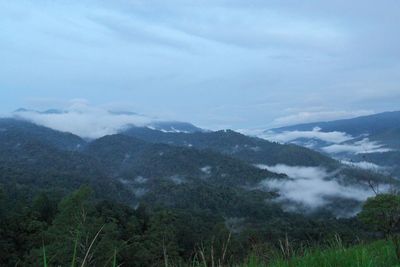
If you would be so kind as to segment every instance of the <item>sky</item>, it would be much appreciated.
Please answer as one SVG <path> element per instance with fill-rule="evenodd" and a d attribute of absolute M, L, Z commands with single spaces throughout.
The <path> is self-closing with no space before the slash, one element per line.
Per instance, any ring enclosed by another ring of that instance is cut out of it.
<path fill-rule="evenodd" d="M 400 109 L 400 1 L 342 0 L 321 1 L 301 0 L 112 0 L 82 0 L 78 1 L 62 0 L 0 0 L 0 114 L 4 116 L 20 107 L 42 110 L 53 108 L 68 109 L 82 102 L 91 110 L 117 110 L 132 111 L 157 119 L 188 121 L 205 128 L 218 129 L 266 128 L 304 122 L 345 118 L 385 111 Z"/>

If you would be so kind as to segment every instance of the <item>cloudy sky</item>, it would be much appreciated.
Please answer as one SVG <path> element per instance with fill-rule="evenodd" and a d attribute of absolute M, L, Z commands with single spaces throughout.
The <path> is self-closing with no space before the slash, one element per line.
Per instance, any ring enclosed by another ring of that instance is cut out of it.
<path fill-rule="evenodd" d="M 96 108 L 115 108 L 133 111 L 153 117 L 189 121 L 207 128 L 238 128 L 265 127 L 317 120 L 349 117 L 388 110 L 400 110 L 400 1 L 396 0 L 333 0 L 329 1 L 293 0 L 113 0 L 82 0 L 78 1 L 62 0 L 0 0 L 0 114 L 5 114 L 20 107 L 39 109 L 56 108 L 67 108 L 78 100 Z"/>

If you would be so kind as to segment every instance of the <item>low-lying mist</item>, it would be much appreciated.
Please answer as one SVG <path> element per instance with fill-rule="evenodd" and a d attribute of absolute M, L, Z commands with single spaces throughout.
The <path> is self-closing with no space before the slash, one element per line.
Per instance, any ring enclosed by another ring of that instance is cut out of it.
<path fill-rule="evenodd" d="M 75 101 L 68 107 L 59 112 L 46 113 L 29 110 L 23 110 L 12 113 L 14 117 L 24 119 L 32 122 L 41 125 L 57 130 L 65 132 L 69 132 L 85 138 L 93 139 L 119 132 L 122 128 L 128 125 L 144 126 L 156 120 L 139 114 L 124 112 L 114 112 L 110 111 L 105 108 L 92 106 L 83 101 Z"/>
<path fill-rule="evenodd" d="M 385 147 L 385 145 L 379 142 L 370 140 L 369 138 L 360 136 L 356 137 L 344 132 L 335 131 L 325 132 L 320 128 L 316 127 L 310 131 L 297 131 L 299 130 L 279 132 L 269 131 L 258 135 L 260 138 L 281 143 L 294 143 L 309 147 L 310 148 L 320 150 L 329 154 L 338 154 L 342 153 L 355 154 L 380 153 L 392 151 L 392 149 Z M 314 140 L 320 141 L 323 143 L 311 142 Z M 309 140 L 305 144 L 304 140 Z M 296 142 L 301 139 L 303 141 Z"/>
<path fill-rule="evenodd" d="M 328 146 L 322 148 L 324 151 L 330 154 L 345 153 L 359 154 L 378 153 L 380 153 L 389 152 L 393 150 L 389 148 L 385 148 L 383 144 L 379 144 L 381 143 L 375 141 L 371 141 L 367 138 L 363 138 L 362 140 L 350 143 L 335 144 Z"/>
<path fill-rule="evenodd" d="M 353 137 L 343 132 L 334 131 L 332 132 L 325 132 L 321 131 L 321 128 L 316 127 L 310 131 L 300 131 L 296 130 L 292 131 L 277 132 L 269 131 L 264 133 L 262 137 L 268 140 L 275 141 L 281 143 L 287 143 L 301 138 L 312 139 L 319 139 L 319 140 L 331 143 L 341 143 L 353 139 Z"/>
<path fill-rule="evenodd" d="M 281 164 L 275 166 L 257 165 L 259 168 L 266 169 L 273 172 L 286 174 L 290 179 L 267 179 L 261 182 L 260 186 L 265 189 L 270 190 L 278 190 L 280 195 L 277 200 L 283 203 L 286 209 L 292 211 L 302 206 L 302 211 L 309 211 L 311 212 L 330 204 L 337 199 L 345 199 L 345 200 L 361 202 L 374 195 L 374 193 L 366 184 L 350 185 L 344 185 L 339 182 L 338 176 L 338 172 L 330 173 L 326 169 L 319 167 L 289 166 Z"/>

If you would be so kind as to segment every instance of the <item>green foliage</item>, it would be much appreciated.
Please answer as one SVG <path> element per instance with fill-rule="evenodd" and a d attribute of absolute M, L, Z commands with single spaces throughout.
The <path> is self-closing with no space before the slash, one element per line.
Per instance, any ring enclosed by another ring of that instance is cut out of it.
<path fill-rule="evenodd" d="M 45 246 L 43 244 L 43 266 L 46 267 L 47 267 L 47 259 Z"/>
<path fill-rule="evenodd" d="M 36 248 L 39 252 L 35 255 L 36 265 L 40 265 L 42 250 L 41 252 L 43 234 L 47 227 L 46 223 L 38 219 L 37 214 L 26 208 L 18 211 L 14 210 L 0 221 L 0 262 L 6 266 L 14 266 L 19 262 L 28 260 L 29 256 L 28 255 L 30 251 Z"/>
<path fill-rule="evenodd" d="M 73 257 L 73 262 L 81 263 L 85 261 L 86 265 L 91 266 L 94 264 L 104 263 L 111 260 L 113 255 L 113 249 L 119 245 L 117 226 L 113 221 L 107 222 L 102 217 L 98 215 L 97 211 L 90 198 L 91 193 L 91 189 L 84 186 L 61 201 L 59 205 L 59 211 L 46 233 L 46 240 L 48 244 L 48 254 L 52 265 L 62 265 L 69 261 Z M 78 246 L 79 250 L 75 250 Z"/>
<path fill-rule="evenodd" d="M 366 201 L 361 212 L 358 216 L 365 224 L 369 225 L 375 229 L 373 230 L 381 231 L 387 236 L 397 233 L 400 229 L 400 196 L 391 194 L 380 194 L 375 197 L 370 198 Z"/>
<path fill-rule="evenodd" d="M 380 241 L 369 245 L 358 245 L 350 248 L 342 247 L 333 247 L 327 250 L 318 249 L 306 251 L 303 255 L 294 257 L 288 261 L 286 260 L 280 260 L 274 261 L 270 264 L 268 266 L 273 267 L 288 267 L 292 266 L 301 267 L 318 267 L 322 266 L 329 267 L 334 267 L 338 266 L 343 267 L 352 267 L 356 266 L 363 267 L 379 267 L 398 266 L 397 256 L 396 258 L 395 248 L 391 242 Z M 261 264 L 259 265 L 252 265 L 255 266 L 267 266 L 265 265 Z"/>
<path fill-rule="evenodd" d="M 34 198 L 32 206 L 32 210 L 38 214 L 38 219 L 47 223 L 48 224 L 50 224 L 55 215 L 57 211 L 57 206 L 56 206 L 54 201 L 51 201 L 46 193 L 43 192 Z"/>

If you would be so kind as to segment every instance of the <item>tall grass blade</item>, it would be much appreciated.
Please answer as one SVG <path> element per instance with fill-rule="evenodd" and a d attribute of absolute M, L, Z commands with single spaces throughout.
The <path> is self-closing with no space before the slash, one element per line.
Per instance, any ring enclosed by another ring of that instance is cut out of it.
<path fill-rule="evenodd" d="M 75 267 L 76 265 L 77 249 L 79 238 L 80 233 L 78 232 L 75 240 L 74 249 L 73 256 L 72 260 L 71 267 Z"/>
<path fill-rule="evenodd" d="M 113 267 L 116 267 L 117 265 L 116 255 L 117 253 L 115 248 L 114 252 L 113 265 Z"/>
<path fill-rule="evenodd" d="M 92 247 L 98 237 L 100 233 L 104 227 L 105 226 L 104 224 L 96 234 L 91 243 L 87 251 L 83 261 L 81 267 L 84 267 L 87 259 L 91 250 Z"/>
<path fill-rule="evenodd" d="M 43 266 L 46 267 L 47 267 L 47 263 L 46 250 L 44 244 L 43 245 Z"/>

